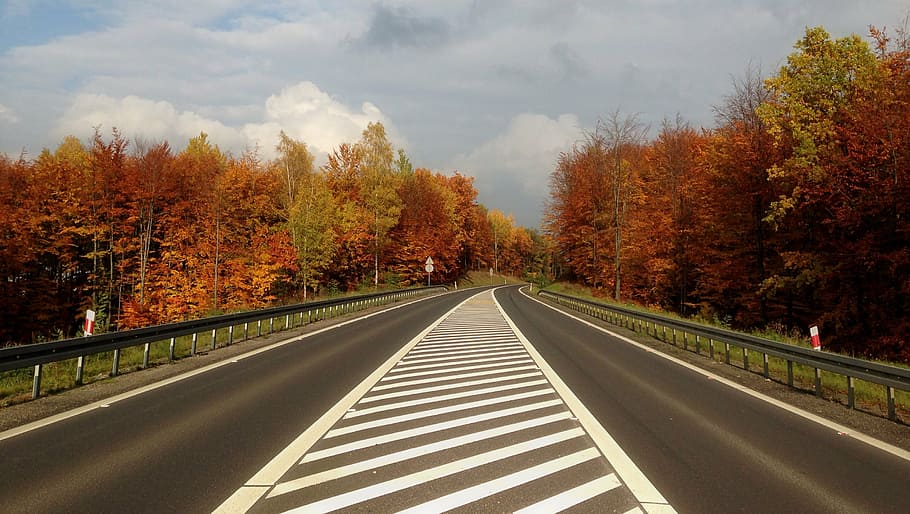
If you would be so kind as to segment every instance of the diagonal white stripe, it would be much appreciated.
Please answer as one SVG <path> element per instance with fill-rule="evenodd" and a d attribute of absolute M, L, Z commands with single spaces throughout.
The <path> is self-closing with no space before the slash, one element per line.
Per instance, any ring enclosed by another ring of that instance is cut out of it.
<path fill-rule="evenodd" d="M 549 384 L 545 379 L 540 379 L 499 386 L 483 388 L 443 395 L 425 397 L 419 399 L 387 404 L 374 407 L 353 410 L 346 413 L 343 419 L 349 419 L 375 413 L 403 408 L 476 396 L 523 388 L 540 385 Z"/>
<path fill-rule="evenodd" d="M 527 514 L 557 512 L 562 511 L 621 486 L 621 483 L 615 475 L 611 473 L 531 505 L 517 511 L 513 514 Z"/>
<path fill-rule="evenodd" d="M 541 372 L 536 371 L 516 375 L 500 376 L 491 378 L 451 383 L 442 385 L 426 387 L 364 397 L 360 400 L 359 404 L 409 396 L 414 396 L 433 392 L 470 387 L 488 384 L 541 376 Z"/>
<path fill-rule="evenodd" d="M 588 448 L 523 470 L 464 490 L 453 493 L 399 512 L 399 514 L 416 514 L 426 512 L 443 512 L 459 507 L 486 497 L 569 468 L 587 461 L 601 457 L 600 453 L 594 448 Z"/>
<path fill-rule="evenodd" d="M 450 429 L 502 418 L 557 406 L 565 406 L 559 398 L 533 404 L 506 409 L 428 425 L 356 441 L 307 453 L 303 456 L 300 463 L 309 462 L 361 449 Z"/>
<path fill-rule="evenodd" d="M 534 450 L 585 435 L 584 431 L 578 427 L 558 433 L 541 437 L 528 441 L 493 450 L 407 475 L 394 479 L 335 496 L 287 511 L 291 513 L 318 512 L 325 512 L 344 508 L 381 496 L 406 489 L 429 481 L 448 476 L 516 455 Z M 594 447 L 557 460 L 561 460 L 573 457 L 589 459 L 600 455 Z"/>
<path fill-rule="evenodd" d="M 375 386 L 371 391 L 380 391 L 418 385 L 476 377 L 494 375 L 529 370 L 539 370 L 538 366 L 533 365 L 524 365 L 512 367 L 507 367 L 490 370 L 441 376 L 436 376 L 431 378 L 403 381 L 395 382 L 387 384 Z"/>
<path fill-rule="evenodd" d="M 547 387 L 537 390 L 523 393 L 477 401 L 433 409 L 380 419 L 333 429 L 327 432 L 324 437 L 326 439 L 374 428 L 421 419 L 438 415 L 447 414 L 482 407 L 548 395 L 555 394 L 553 388 Z"/>
<path fill-rule="evenodd" d="M 547 416 L 501 426 L 427 444 L 384 455 L 306 476 L 279 484 L 270 492 L 269 497 L 276 496 L 347 476 L 363 471 L 396 463 L 435 452 L 442 451 L 532 428 L 538 427 L 559 421 L 570 419 L 571 414 L 566 411 Z"/>

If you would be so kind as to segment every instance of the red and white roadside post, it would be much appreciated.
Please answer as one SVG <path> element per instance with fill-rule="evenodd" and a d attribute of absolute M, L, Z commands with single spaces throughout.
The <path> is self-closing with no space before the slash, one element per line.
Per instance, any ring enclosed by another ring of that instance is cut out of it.
<path fill-rule="evenodd" d="M 821 345 L 818 327 L 813 325 L 810 329 L 810 338 L 812 346 L 814 350 L 821 350 Z"/>
<path fill-rule="evenodd" d="M 84 336 L 88 336 L 93 335 L 95 320 L 95 311 L 88 309 L 86 312 L 83 329 Z M 76 378 L 75 383 L 81 385 L 83 381 L 84 356 L 79 356 L 77 360 Z"/>
<path fill-rule="evenodd" d="M 94 327 L 95 321 L 95 311 L 88 309 L 86 313 L 83 330 L 85 336 L 89 336 L 93 334 Z"/>

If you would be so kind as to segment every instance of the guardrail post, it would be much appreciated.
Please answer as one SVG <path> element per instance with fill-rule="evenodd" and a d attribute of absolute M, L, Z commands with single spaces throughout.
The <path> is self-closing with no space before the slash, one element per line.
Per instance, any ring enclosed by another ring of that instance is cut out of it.
<path fill-rule="evenodd" d="M 270 317 L 269 320 L 269 329 L 268 333 L 271 334 L 274 332 L 274 317 Z"/>
<path fill-rule="evenodd" d="M 815 372 L 814 371 L 815 390 L 816 396 L 821 397 L 822 395 L 822 389 L 821 372 L 820 368 L 814 368 Z"/>
<path fill-rule="evenodd" d="M 851 376 L 847 376 L 847 388 L 848 390 L 847 405 L 849 409 L 855 409 L 855 379 Z"/>
<path fill-rule="evenodd" d="M 789 360 L 787 362 L 787 382 L 789 387 L 793 387 L 794 383 L 793 365 L 793 361 Z"/>
<path fill-rule="evenodd" d="M 695 338 L 695 348 L 696 354 L 700 355 L 700 335 L 696 333 Z"/>
<path fill-rule="evenodd" d="M 746 371 L 749 371 L 749 369 L 748 348 L 745 347 L 744 346 L 742 350 L 743 366 Z"/>
<path fill-rule="evenodd" d="M 715 351 L 713 338 L 709 338 L 708 340 L 709 346 L 709 355 L 712 360 L 714 360 L 715 355 Z"/>
<path fill-rule="evenodd" d="M 77 359 L 76 370 L 76 374 L 75 385 L 82 385 L 83 380 L 84 366 L 84 356 L 80 356 Z"/>
<path fill-rule="evenodd" d="M 765 378 L 769 378 L 769 358 L 767 353 L 763 353 L 763 374 Z"/>
<path fill-rule="evenodd" d="M 684 331 L 683 334 L 683 349 L 686 350 L 688 349 L 688 343 L 687 336 L 687 332 Z"/>
<path fill-rule="evenodd" d="M 677 333 L 675 328 L 673 329 L 672 330 L 672 343 L 675 347 L 677 344 Z"/>
<path fill-rule="evenodd" d="M 198 333 L 193 333 L 192 336 L 191 351 L 191 355 L 195 355 L 197 351 Z"/>
<path fill-rule="evenodd" d="M 175 336 L 170 338 L 169 347 L 169 360 L 171 361 L 175 360 L 176 355 L 175 354 L 175 346 L 176 340 Z"/>
<path fill-rule="evenodd" d="M 217 328 L 213 328 L 211 334 L 211 350 L 215 350 L 216 349 L 217 339 Z"/>
<path fill-rule="evenodd" d="M 40 388 L 42 376 L 42 364 L 38 364 L 34 366 L 33 381 L 32 395 L 32 399 L 36 399 L 40 394 Z"/>
<path fill-rule="evenodd" d="M 142 368 L 147 368 L 149 364 L 149 360 L 150 350 L 151 343 L 147 343 L 144 345 L 143 354 L 143 359 Z"/>
<path fill-rule="evenodd" d="M 114 349 L 113 352 L 113 359 L 111 375 L 112 377 L 118 375 L 119 371 L 120 349 Z"/>
<path fill-rule="evenodd" d="M 886 386 L 887 407 L 888 413 L 888 419 L 893 421 L 896 420 L 895 397 L 895 389 L 890 386 Z"/>
<path fill-rule="evenodd" d="M 730 363 L 730 344 L 726 342 L 724 342 L 725 354 L 725 364 L 729 365 Z"/>

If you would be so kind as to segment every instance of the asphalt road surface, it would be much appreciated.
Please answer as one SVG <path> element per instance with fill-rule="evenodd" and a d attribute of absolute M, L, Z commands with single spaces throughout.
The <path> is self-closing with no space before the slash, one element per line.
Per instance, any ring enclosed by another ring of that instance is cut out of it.
<path fill-rule="evenodd" d="M 0 441 L 0 512 L 263 512 L 344 510 L 369 512 L 462 510 L 466 512 L 512 511 L 651 512 L 906 512 L 910 501 L 910 461 L 813 422 L 578 321 L 511 288 L 460 291 L 418 301 L 300 339 L 47 426 Z"/>

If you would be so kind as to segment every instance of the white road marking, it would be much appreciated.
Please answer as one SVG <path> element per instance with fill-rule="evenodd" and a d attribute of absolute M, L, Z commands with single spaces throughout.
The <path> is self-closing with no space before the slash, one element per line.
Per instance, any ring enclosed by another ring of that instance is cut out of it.
<path fill-rule="evenodd" d="M 595 448 L 588 448 L 496 479 L 435 499 L 402 511 L 398 514 L 417 514 L 425 512 L 441 512 L 453 509 L 526 483 L 572 467 L 587 461 L 602 457 Z"/>
<path fill-rule="evenodd" d="M 442 376 L 437 376 L 432 378 L 397 382 L 382 385 L 378 385 L 371 390 L 378 391 L 431 383 L 483 376 L 496 375 L 527 370 L 540 370 L 536 365 L 532 363 L 527 365 L 503 368 L 498 368 L 491 370 L 476 372 Z"/>
<path fill-rule="evenodd" d="M 381 412 L 446 401 L 483 395 L 528 387 L 548 384 L 547 380 L 541 379 L 499 386 L 471 390 L 462 392 L 436 396 L 429 396 L 415 400 L 394 403 L 373 407 L 356 410 L 345 415 L 344 419 L 348 419 Z"/>
<path fill-rule="evenodd" d="M 505 313 L 494 294 L 493 300 L 507 322 L 528 350 L 539 367 L 591 437 L 601 452 L 615 469 L 617 474 L 630 490 L 641 504 L 670 505 L 667 501 L 641 471 L 591 413 L 575 395 L 542 357 L 509 317 Z"/>
<path fill-rule="evenodd" d="M 351 433 L 389 425 L 422 419 L 438 415 L 451 413 L 520 400 L 549 395 L 557 393 L 551 387 L 540 389 L 518 394 L 465 403 L 417 412 L 346 426 L 330 430 L 323 436 L 327 439 Z"/>
<path fill-rule="evenodd" d="M 299 478 L 291 481 L 278 484 L 269 497 L 275 496 L 360 472 L 366 470 L 399 462 L 439 451 L 448 450 L 460 446 L 556 422 L 570 419 L 570 413 L 566 411 L 547 416 L 496 427 L 407 449 Z"/>
<path fill-rule="evenodd" d="M 563 315 L 648 352 L 693 371 L 711 380 L 717 381 L 731 388 L 792 413 L 837 432 L 842 432 L 855 439 L 910 462 L 910 451 L 897 447 L 814 414 L 758 392 L 699 367 L 662 352 L 656 351 L 645 345 L 552 306 L 522 292 L 527 297 Z"/>
<path fill-rule="evenodd" d="M 443 385 L 433 386 L 383 394 L 367 396 L 361 399 L 359 403 L 365 403 L 409 396 L 415 396 L 433 392 L 470 387 L 508 381 L 543 376 L 538 370 L 533 372 L 523 373 L 516 375 L 499 376 L 491 378 L 450 383 Z"/>
<path fill-rule="evenodd" d="M 411 358 L 402 360 L 402 365 L 407 365 L 428 363 L 441 362 L 459 362 L 463 359 L 479 357 L 479 356 L 488 357 L 493 356 L 512 355 L 525 351 L 516 341 L 516 344 L 501 348 L 492 348 L 484 350 L 452 351 L 439 352 L 429 355 L 424 355 L 419 358 Z"/>
<path fill-rule="evenodd" d="M 276 343 L 227 359 L 155 383 L 126 392 L 80 407 L 26 424 L 0 433 L 0 441 L 7 439 L 107 406 L 157 389 L 213 370 L 259 354 L 292 343 L 332 330 L 398 309 L 419 302 L 427 300 L 432 297 L 424 297 L 351 319 L 304 334 L 276 342 Z"/>
<path fill-rule="evenodd" d="M 304 454 L 335 422 L 412 348 L 450 314 L 477 294 L 468 299 L 454 307 L 447 313 L 435 321 L 392 356 L 301 434 L 289 445 L 277 455 L 230 497 L 223 502 L 214 512 L 219 513 L 247 512 L 267 490 L 259 487 L 263 485 L 274 486 L 282 475 L 296 463 L 300 455 Z M 245 489 L 252 488 L 262 492 L 258 497 L 251 491 Z M 327 330 L 332 327 L 327 328 L 304 336 L 311 336 L 315 333 Z M 287 340 L 289 341 L 303 339 L 303 336 Z M 364 317 L 349 320 L 354 322 Z"/>
<path fill-rule="evenodd" d="M 515 511 L 514 514 L 527 514 L 560 512 L 618 487 L 622 485 L 615 475 L 611 473 L 556 495 L 524 508 Z"/>
<path fill-rule="evenodd" d="M 526 358 L 514 358 L 500 363 L 488 364 L 482 364 L 437 370 L 408 373 L 404 372 L 386 376 L 382 378 L 382 382 L 399 379 L 433 375 L 445 374 L 451 372 L 476 370 L 494 368 L 498 368 L 507 362 L 510 364 L 521 364 L 532 363 L 533 360 Z"/>
<path fill-rule="evenodd" d="M 360 449 L 428 434 L 478 423 L 563 405 L 562 400 L 554 399 L 533 404 L 510 408 L 433 424 L 365 439 L 359 440 L 325 449 L 310 452 L 303 456 L 300 463 L 313 461 Z"/>
<path fill-rule="evenodd" d="M 416 370 L 420 370 L 442 368 L 451 368 L 452 364 L 464 365 L 467 364 L 490 363 L 496 363 L 502 361 L 511 361 L 516 359 L 516 355 L 523 355 L 526 353 L 522 350 L 518 351 L 503 352 L 509 354 L 506 356 L 477 358 L 473 357 L 466 359 L 455 359 L 454 363 L 451 359 L 446 359 L 446 362 L 437 362 L 429 364 L 419 364 L 403 363 L 396 366 L 391 372 L 395 374 L 409 372 Z"/>
<path fill-rule="evenodd" d="M 518 443 L 461 459 L 407 475 L 328 498 L 287 511 L 288 513 L 321 512 L 340 509 L 433 480 L 445 477 L 540 448 L 583 436 L 584 432 L 580 427 Z M 589 458 L 595 458 L 599 455 L 594 448 L 581 451 Z"/>

